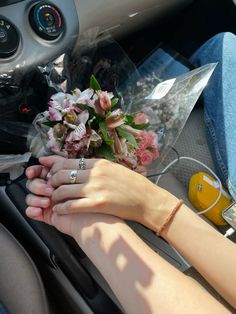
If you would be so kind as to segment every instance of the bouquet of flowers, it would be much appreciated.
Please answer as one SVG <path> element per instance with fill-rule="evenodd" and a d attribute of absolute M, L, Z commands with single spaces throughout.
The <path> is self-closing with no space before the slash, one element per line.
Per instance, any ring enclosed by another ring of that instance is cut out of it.
<path fill-rule="evenodd" d="M 92 37 L 92 41 L 84 40 L 76 58 L 65 55 L 63 62 L 56 62 L 43 72 L 49 73 L 48 80 L 49 85 L 60 92 L 52 96 L 46 111 L 38 114 L 34 119 L 33 126 L 27 136 L 27 144 L 33 156 L 38 157 L 50 153 L 58 154 L 69 158 L 92 157 L 108 159 L 126 166 L 138 172 L 154 177 L 159 171 L 159 166 L 175 143 L 201 93 L 215 68 L 215 64 L 209 64 L 167 79 L 162 73 L 164 69 L 169 66 L 169 61 L 163 64 L 158 61 L 159 53 L 144 62 L 141 69 L 137 69 L 127 55 L 113 39 Z M 101 82 L 101 87 L 96 79 Z"/>
<path fill-rule="evenodd" d="M 149 117 L 141 111 L 133 114 L 126 114 L 120 109 L 112 109 L 119 103 L 119 99 L 111 93 L 102 90 L 96 78 L 92 75 L 90 81 L 90 87 L 82 92 L 78 89 L 74 89 L 71 94 L 60 92 L 52 96 L 49 102 L 49 109 L 44 114 L 44 118 L 40 123 L 47 126 L 47 136 L 46 146 L 48 151 L 70 158 L 88 157 L 105 158 L 126 166 L 140 173 L 146 174 L 146 167 L 159 157 L 159 147 L 157 134 L 148 129 L 149 125 Z"/>

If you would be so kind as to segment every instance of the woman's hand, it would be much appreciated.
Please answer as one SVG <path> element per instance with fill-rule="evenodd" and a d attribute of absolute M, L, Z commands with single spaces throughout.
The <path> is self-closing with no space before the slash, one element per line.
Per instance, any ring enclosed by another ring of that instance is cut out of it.
<path fill-rule="evenodd" d="M 176 198 L 166 191 L 156 186 L 143 176 L 120 165 L 103 159 L 86 159 L 86 170 L 78 170 L 75 184 L 69 184 L 69 177 L 72 170 L 78 169 L 79 161 L 71 159 L 61 159 L 53 162 L 53 165 L 50 171 L 51 175 L 51 183 L 55 190 L 52 194 L 53 207 L 53 211 L 59 214 L 84 213 L 84 212 L 110 214 L 125 219 L 137 221 L 154 230 L 157 229 L 158 224 L 162 224 L 166 216 L 165 209 L 173 208 L 176 203 Z M 50 164 L 53 157 L 44 157 L 39 160 L 46 168 Z"/>
<path fill-rule="evenodd" d="M 47 164 L 47 166 L 38 165 L 32 166 L 26 169 L 26 175 L 28 179 L 27 183 L 27 187 L 32 194 L 28 194 L 26 198 L 26 202 L 28 206 L 26 210 L 27 216 L 33 219 L 52 225 L 62 232 L 72 236 L 77 233 L 78 221 L 79 217 L 75 215 L 70 215 L 62 216 L 52 212 L 52 208 L 53 204 L 51 198 L 54 189 L 51 185 L 50 180 L 46 180 L 49 172 L 55 161 L 59 162 L 65 158 L 55 156 L 50 158 L 50 163 Z"/>
<path fill-rule="evenodd" d="M 27 215 L 33 218 L 36 217 L 39 221 L 41 216 L 43 221 L 45 219 L 41 215 L 46 213 L 41 210 L 46 209 L 51 207 L 51 197 L 54 190 L 50 182 L 47 178 L 50 173 L 51 168 L 56 161 L 59 162 L 61 159 L 64 160 L 64 158 L 56 156 L 50 157 L 50 162 L 45 166 L 41 165 L 37 165 L 33 166 L 27 168 L 25 172 L 28 179 L 26 186 L 32 194 L 28 194 L 26 198 L 26 202 L 28 206 L 27 211 L 26 210 Z"/>

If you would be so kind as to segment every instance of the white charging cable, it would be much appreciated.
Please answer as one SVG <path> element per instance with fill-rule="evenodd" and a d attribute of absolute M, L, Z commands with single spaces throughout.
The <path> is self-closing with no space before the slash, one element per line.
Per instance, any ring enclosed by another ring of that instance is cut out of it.
<path fill-rule="evenodd" d="M 219 193 L 215 201 L 209 207 L 205 209 L 200 212 L 197 212 L 198 215 L 201 215 L 205 213 L 215 206 L 218 202 L 222 194 L 222 190 L 223 190 L 221 181 L 217 175 L 206 165 L 202 162 L 195 159 L 191 157 L 182 156 L 177 159 L 174 160 L 169 164 L 165 167 L 161 174 L 157 177 L 156 184 L 158 185 L 159 182 L 164 173 L 174 164 L 179 160 L 189 160 L 195 162 L 205 168 L 214 176 L 217 181 L 219 185 Z"/>
<path fill-rule="evenodd" d="M 229 237 L 234 234 L 236 230 L 235 229 L 231 227 L 231 228 L 228 229 L 224 235 L 224 237 Z"/>

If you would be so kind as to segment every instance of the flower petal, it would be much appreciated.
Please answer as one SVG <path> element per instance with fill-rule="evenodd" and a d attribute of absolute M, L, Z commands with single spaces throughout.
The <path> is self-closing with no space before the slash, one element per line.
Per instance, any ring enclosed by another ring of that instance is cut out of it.
<path fill-rule="evenodd" d="M 89 114 L 87 110 L 85 110 L 81 112 L 78 116 L 78 121 L 81 123 L 85 125 L 89 118 Z"/>
<path fill-rule="evenodd" d="M 69 136 L 66 138 L 66 142 L 77 141 L 81 140 L 86 134 L 86 128 L 84 124 L 82 123 L 75 127 L 74 131 L 70 132 Z"/>

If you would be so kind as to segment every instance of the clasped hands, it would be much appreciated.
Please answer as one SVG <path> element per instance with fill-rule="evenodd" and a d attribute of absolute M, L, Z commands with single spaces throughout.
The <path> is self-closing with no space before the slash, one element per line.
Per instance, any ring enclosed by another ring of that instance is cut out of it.
<path fill-rule="evenodd" d="M 175 197 L 155 185 L 146 178 L 121 165 L 102 159 L 86 159 L 86 169 L 76 171 L 76 181 L 71 185 L 70 178 L 71 171 L 78 168 L 78 159 L 67 159 L 57 156 L 49 156 L 39 158 L 40 165 L 32 166 L 26 169 L 27 183 L 27 187 L 31 193 L 27 195 L 26 199 L 27 207 L 26 214 L 31 218 L 51 224 L 63 232 L 72 235 L 77 225 L 77 221 L 80 213 L 97 213 L 115 216 L 124 219 L 133 220 L 141 223 L 153 230 L 155 230 L 156 225 L 161 218 L 164 204 L 176 201 Z"/>

